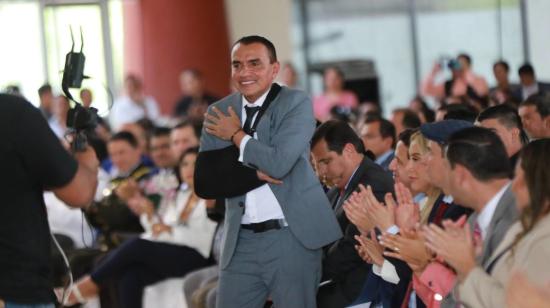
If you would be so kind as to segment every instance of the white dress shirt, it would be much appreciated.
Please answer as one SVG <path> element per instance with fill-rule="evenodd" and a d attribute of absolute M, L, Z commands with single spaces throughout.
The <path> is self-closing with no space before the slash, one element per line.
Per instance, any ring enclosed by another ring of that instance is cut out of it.
<path fill-rule="evenodd" d="M 160 114 L 157 102 L 152 97 L 148 96 L 145 97 L 143 106 L 139 105 L 133 101 L 127 96 L 122 96 L 115 101 L 109 115 L 110 123 L 113 131 L 117 131 L 125 124 L 135 122 L 143 118 L 146 118 L 154 122 L 157 120 Z"/>
<path fill-rule="evenodd" d="M 245 211 L 242 217 L 241 223 L 244 224 L 258 223 L 273 219 L 284 219 L 284 215 L 279 203 L 268 184 L 265 184 L 247 193 L 245 199 Z M 255 101 L 256 102 L 251 103 L 246 100 L 244 96 L 242 98 L 241 123 L 243 126 L 247 116 L 246 113 L 245 106 L 256 107 L 261 107 L 263 104 L 269 92 L 268 91 Z M 253 137 L 247 135 L 241 140 L 240 147 L 240 152 L 239 161 L 244 162 L 244 150 L 248 141 Z M 254 116 L 251 126 L 253 124 L 258 112 Z M 255 133 L 253 138 L 257 139 L 257 134 Z"/>
<path fill-rule="evenodd" d="M 523 86 L 522 89 L 522 99 L 525 100 L 530 96 L 539 92 L 539 89 L 538 82 L 535 82 L 535 83 L 529 86 Z"/>
<path fill-rule="evenodd" d="M 477 218 L 477 222 L 480 228 L 481 232 L 482 239 L 486 239 L 488 229 L 498 204 L 504 193 L 510 184 L 510 183 L 504 185 L 498 193 L 494 195 L 484 207 L 479 214 Z"/>

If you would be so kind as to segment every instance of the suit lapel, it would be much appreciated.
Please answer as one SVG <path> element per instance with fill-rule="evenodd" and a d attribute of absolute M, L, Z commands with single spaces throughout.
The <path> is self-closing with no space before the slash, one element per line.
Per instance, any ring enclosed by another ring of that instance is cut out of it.
<path fill-rule="evenodd" d="M 493 216 L 490 223 L 486 239 L 483 240 L 482 264 L 485 265 L 485 263 L 490 256 L 489 250 L 496 248 L 495 247 L 492 242 L 494 240 L 495 232 L 499 223 L 504 217 L 507 213 L 506 212 L 506 203 L 509 202 L 508 194 L 511 193 L 510 185 L 506 190 L 499 200 Z"/>
<path fill-rule="evenodd" d="M 342 210 L 342 205 L 347 198 L 358 188 L 358 185 L 360 181 L 363 177 L 367 169 L 369 163 L 368 159 L 364 158 L 363 160 L 349 182 L 346 189 L 336 205 L 335 210 L 337 214 L 341 212 L 343 209 Z"/>

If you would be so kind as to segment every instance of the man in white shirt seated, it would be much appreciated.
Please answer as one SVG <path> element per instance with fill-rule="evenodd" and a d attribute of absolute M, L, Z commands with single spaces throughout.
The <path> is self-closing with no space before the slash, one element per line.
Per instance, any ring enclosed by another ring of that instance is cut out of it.
<path fill-rule="evenodd" d="M 160 114 L 157 103 L 153 97 L 145 95 L 145 94 L 142 82 L 136 75 L 128 75 L 125 80 L 125 89 L 127 96 L 121 96 L 115 101 L 110 113 L 110 121 L 111 127 L 114 132 L 118 131 L 123 124 L 135 122 L 141 119 L 148 119 L 154 122 L 157 120 Z"/>

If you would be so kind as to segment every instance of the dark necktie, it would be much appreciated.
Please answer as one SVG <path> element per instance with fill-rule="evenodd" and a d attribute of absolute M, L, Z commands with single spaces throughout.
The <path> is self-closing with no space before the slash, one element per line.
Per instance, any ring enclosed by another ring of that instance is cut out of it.
<path fill-rule="evenodd" d="M 253 118 L 256 113 L 260 108 L 261 107 L 257 107 L 245 106 L 246 115 L 246 119 L 244 124 L 243 129 L 245 133 L 252 136 L 251 126 Z"/>

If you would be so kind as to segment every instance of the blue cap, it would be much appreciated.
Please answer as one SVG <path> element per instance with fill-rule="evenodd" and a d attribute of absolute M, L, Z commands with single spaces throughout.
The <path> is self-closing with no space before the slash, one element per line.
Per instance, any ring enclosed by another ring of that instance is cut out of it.
<path fill-rule="evenodd" d="M 437 122 L 424 124 L 419 128 L 423 136 L 428 139 L 436 142 L 440 144 L 446 143 L 452 134 L 466 128 L 472 127 L 474 125 L 470 122 L 461 120 L 450 119 Z"/>

